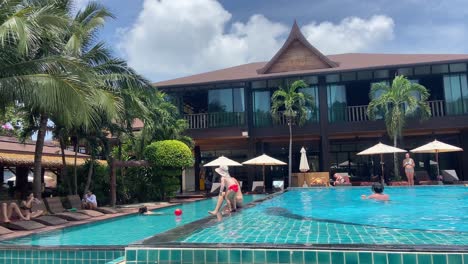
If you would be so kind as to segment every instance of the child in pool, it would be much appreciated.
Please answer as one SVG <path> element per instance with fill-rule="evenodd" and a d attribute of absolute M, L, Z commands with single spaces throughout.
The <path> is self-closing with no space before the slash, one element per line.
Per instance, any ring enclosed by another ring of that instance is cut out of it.
<path fill-rule="evenodd" d="M 389 199 L 389 195 L 385 194 L 383 194 L 384 188 L 384 186 L 380 183 L 374 183 L 372 186 L 372 190 L 374 193 L 366 197 L 366 195 L 361 195 L 361 198 L 364 199 L 371 199 L 383 201 L 388 201 Z"/>

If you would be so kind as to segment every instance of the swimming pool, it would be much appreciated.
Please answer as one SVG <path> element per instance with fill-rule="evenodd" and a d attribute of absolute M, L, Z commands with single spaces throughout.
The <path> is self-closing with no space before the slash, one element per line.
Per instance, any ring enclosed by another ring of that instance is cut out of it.
<path fill-rule="evenodd" d="M 56 231 L 46 232 L 24 237 L 11 240 L 0 241 L 0 245 L 19 245 L 42 246 L 95 246 L 118 245 L 127 245 L 131 243 L 151 236 L 192 222 L 208 216 L 207 211 L 213 209 L 217 201 L 217 197 L 208 199 L 169 207 L 156 210 L 163 215 L 145 216 L 131 215 L 114 219 L 61 229 Z M 265 196 L 264 195 L 244 195 L 245 204 Z M 174 216 L 174 208 L 181 208 L 184 214 L 179 218 Z"/>
<path fill-rule="evenodd" d="M 360 244 L 383 245 L 443 245 L 464 246 L 468 245 L 468 188 L 462 186 L 444 187 L 435 186 L 414 188 L 402 187 L 386 188 L 385 192 L 390 195 L 392 201 L 386 202 L 360 199 L 360 194 L 369 194 L 369 188 L 336 188 L 298 189 L 290 191 L 247 209 L 214 225 L 204 227 L 191 234 L 179 238 L 177 242 L 188 243 L 202 243 L 291 244 Z"/>

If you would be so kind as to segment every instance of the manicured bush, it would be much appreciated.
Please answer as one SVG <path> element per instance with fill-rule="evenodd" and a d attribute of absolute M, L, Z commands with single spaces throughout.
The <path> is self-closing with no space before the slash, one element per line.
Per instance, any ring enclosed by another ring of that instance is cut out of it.
<path fill-rule="evenodd" d="M 194 161 L 192 153 L 189 147 L 184 143 L 180 141 L 176 140 L 166 140 L 154 142 L 149 145 L 145 148 L 144 155 L 146 160 L 150 163 L 152 167 L 162 167 L 181 168 L 191 166 L 193 165 Z"/>
<path fill-rule="evenodd" d="M 180 183 L 179 179 L 182 173 L 182 169 L 186 167 L 193 166 L 194 160 L 191 149 L 184 143 L 177 140 L 165 140 L 152 143 L 145 148 L 144 153 L 145 160 L 149 162 L 151 166 L 152 182 L 156 184 L 159 188 L 157 192 L 158 195 L 163 201 L 173 196 L 175 192 L 179 189 Z"/>

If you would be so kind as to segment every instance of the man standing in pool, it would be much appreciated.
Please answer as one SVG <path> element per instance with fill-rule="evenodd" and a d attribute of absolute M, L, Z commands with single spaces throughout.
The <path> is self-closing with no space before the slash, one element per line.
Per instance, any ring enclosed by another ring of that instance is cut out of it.
<path fill-rule="evenodd" d="M 377 182 L 372 185 L 372 190 L 374 193 L 366 197 L 366 195 L 361 195 L 361 198 L 364 199 L 371 199 L 383 201 L 388 201 L 389 199 L 389 195 L 385 194 L 383 194 L 384 188 L 384 186 L 380 183 Z"/>
<path fill-rule="evenodd" d="M 413 159 L 411 158 L 410 157 L 409 153 L 407 153 L 405 154 L 405 158 L 403 161 L 403 167 L 405 171 L 406 177 L 407 177 L 409 186 L 414 186 L 414 171 L 415 163 Z"/>
<path fill-rule="evenodd" d="M 229 171 L 227 166 L 223 165 L 218 168 L 214 169 L 221 177 L 221 184 L 220 189 L 218 202 L 219 206 L 216 207 L 214 211 L 210 211 L 209 213 L 215 215 L 217 214 L 220 206 L 221 206 L 224 188 L 226 186 L 227 189 L 225 195 L 226 200 L 228 207 L 230 211 L 236 211 L 237 207 L 236 195 L 240 190 L 238 182 L 230 176 Z M 221 204 L 219 201 L 221 199 Z"/>

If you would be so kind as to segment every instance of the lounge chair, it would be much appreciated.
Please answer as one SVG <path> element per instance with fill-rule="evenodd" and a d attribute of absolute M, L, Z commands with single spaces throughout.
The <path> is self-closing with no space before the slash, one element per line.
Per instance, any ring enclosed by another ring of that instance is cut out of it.
<path fill-rule="evenodd" d="M 113 214 L 118 213 L 118 211 L 112 208 L 108 207 L 98 207 L 98 208 L 91 210 L 78 210 L 78 212 L 87 211 L 92 211 L 100 213 L 100 215 L 107 214 Z M 81 200 L 79 196 L 77 195 L 68 195 L 67 198 L 72 208 L 80 208 L 81 206 Z M 94 215 L 90 215 L 89 212 L 88 213 L 84 213 L 92 216 Z"/>
<path fill-rule="evenodd" d="M 68 221 L 59 217 L 50 215 L 44 215 L 37 217 L 30 220 L 49 226 L 53 226 L 60 225 L 68 223 Z M 32 211 L 38 210 L 42 210 L 45 214 L 47 213 L 47 209 L 43 201 L 39 204 L 33 203 Z"/>
<path fill-rule="evenodd" d="M 4 227 L 1 227 L 0 225 L 0 236 L 3 235 L 9 234 L 14 232 L 13 231 Z"/>
<path fill-rule="evenodd" d="M 68 221 L 76 221 L 85 220 L 91 218 L 89 217 L 91 216 L 76 212 L 67 212 L 63 206 L 60 197 L 53 197 L 51 198 L 45 198 L 46 203 L 49 210 L 49 212 L 55 216 L 62 218 Z"/>
<path fill-rule="evenodd" d="M 273 190 L 276 192 L 284 191 L 284 181 L 280 180 L 281 181 L 273 181 Z"/>
<path fill-rule="evenodd" d="M 18 220 L 16 221 L 12 221 L 5 223 L 1 223 L 1 225 L 9 229 L 14 230 L 21 230 L 26 231 L 33 230 L 46 227 L 42 224 L 38 222 L 30 220 Z"/>
<path fill-rule="evenodd" d="M 253 181 L 252 183 L 252 187 L 251 191 L 253 192 L 260 193 L 264 192 L 264 182 L 262 181 Z"/>
<path fill-rule="evenodd" d="M 452 183 L 458 183 L 456 182 L 460 181 L 455 170 L 442 170 L 443 181 L 445 182 Z"/>
<path fill-rule="evenodd" d="M 29 230 L 33 230 L 46 227 L 42 224 L 31 220 L 23 220 L 19 219 L 21 220 L 10 220 L 10 222 L 5 222 L 1 223 L 2 226 L 12 230 L 23 230 L 27 231 Z M 14 201 L 9 201 L 5 203 L 17 203 Z"/>

